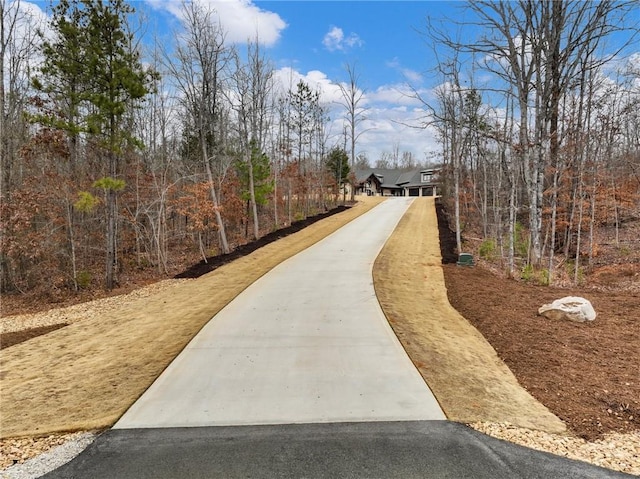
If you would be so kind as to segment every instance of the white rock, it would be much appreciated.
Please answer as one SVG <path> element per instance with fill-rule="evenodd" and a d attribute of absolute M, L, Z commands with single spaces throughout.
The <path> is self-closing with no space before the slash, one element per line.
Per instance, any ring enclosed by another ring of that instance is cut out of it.
<path fill-rule="evenodd" d="M 596 313 L 590 301 L 581 297 L 565 297 L 554 301 L 550 304 L 546 304 L 539 308 L 538 314 L 554 320 L 568 320 L 578 322 L 593 321 L 596 317 Z"/>

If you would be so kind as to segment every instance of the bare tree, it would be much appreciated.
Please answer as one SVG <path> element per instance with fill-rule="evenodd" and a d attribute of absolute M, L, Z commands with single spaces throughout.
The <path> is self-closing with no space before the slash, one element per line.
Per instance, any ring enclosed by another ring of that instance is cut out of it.
<path fill-rule="evenodd" d="M 163 75 L 158 81 L 156 90 L 144 107 L 137 112 L 136 125 L 145 146 L 145 153 L 137 160 L 143 164 L 136 172 L 142 176 L 141 181 L 136 180 L 136 190 L 139 182 L 150 190 L 137 199 L 136 212 L 131 215 L 136 220 L 134 225 L 136 232 L 146 240 L 145 248 L 160 274 L 167 274 L 169 270 L 169 199 L 171 189 L 183 180 L 179 167 L 180 161 L 178 149 L 179 137 L 177 126 L 180 106 L 175 96 L 169 94 L 167 78 Z M 153 69 L 160 72 L 163 67 L 163 52 L 157 40 L 150 55 Z M 150 184 L 144 185 L 144 174 L 150 179 Z M 139 267 L 142 260 L 138 257 Z M 138 215 L 143 218 L 138 220 Z"/>
<path fill-rule="evenodd" d="M 221 136 L 221 127 L 223 115 L 222 81 L 230 58 L 230 53 L 224 42 L 225 36 L 221 26 L 213 20 L 213 10 L 194 2 L 184 2 L 183 9 L 185 32 L 179 38 L 179 43 L 173 53 L 173 58 L 167 58 L 167 68 L 171 73 L 182 96 L 183 106 L 193 122 L 197 139 L 200 157 L 205 169 L 215 216 L 222 252 L 226 254 L 230 249 L 221 212 L 221 208 L 211 163 L 216 161 L 222 152 L 218 140 Z"/>
<path fill-rule="evenodd" d="M 357 131 L 360 124 L 366 119 L 365 115 L 366 111 L 362 104 L 364 100 L 364 92 L 359 85 L 360 81 L 360 76 L 357 72 L 355 63 L 351 65 L 347 64 L 345 67 L 349 80 L 345 83 L 338 83 L 342 97 L 341 105 L 345 108 L 345 119 L 347 124 L 346 137 L 348 135 L 350 151 L 350 166 L 352 171 L 355 167 L 356 161 L 356 145 L 358 138 L 366 131 Z M 351 200 L 354 201 L 355 185 L 351 184 Z"/>
<path fill-rule="evenodd" d="M 234 88 L 234 107 L 237 117 L 237 125 L 243 161 L 247 168 L 248 178 L 249 199 L 253 220 L 253 234 L 255 239 L 259 239 L 260 233 L 255 182 L 254 161 L 261 155 L 265 145 L 265 139 L 269 118 L 270 97 L 273 89 L 273 70 L 266 60 L 260 49 L 258 38 L 253 42 L 247 42 L 247 62 L 243 65 L 237 54 L 235 58 L 236 66 L 232 81 Z"/>
<path fill-rule="evenodd" d="M 583 2 L 574 0 L 514 1 L 479 0 L 466 5 L 475 18 L 472 24 L 483 28 L 480 38 L 472 43 L 455 39 L 429 22 L 426 36 L 433 42 L 435 55 L 444 48 L 453 53 L 439 64 L 438 69 L 450 84 L 459 85 L 458 69 L 447 68 L 453 58 L 464 58 L 472 68 L 488 71 L 498 80 L 486 87 L 491 97 L 506 102 L 509 115 L 503 122 L 503 132 L 499 128 L 479 134 L 472 131 L 458 166 L 464 168 L 473 190 L 469 196 L 480 199 L 478 209 L 483 220 L 485 238 L 488 233 L 488 180 L 505 171 L 510 191 L 501 198 L 494 195 L 493 208 L 500 209 L 500 202 L 508 202 L 510 243 L 518 239 L 517 254 L 521 255 L 526 248 L 527 264 L 540 267 L 547 245 L 549 249 L 549 278 L 553 273 L 553 254 L 556 247 L 556 224 L 559 193 L 564 171 L 569 164 L 562 153 L 566 150 L 567 128 L 562 116 L 564 103 L 574 95 L 579 95 L 577 87 L 613 57 L 598 50 L 607 36 L 626 27 L 622 17 L 632 8 L 632 2 L 622 1 Z M 527 212 L 529 240 L 525 243 L 515 235 L 518 210 Z M 482 144 L 486 141 L 491 143 L 501 159 L 490 172 Z M 580 215 L 580 196 L 586 196 L 584 189 L 574 188 L 575 215 L 568 221 L 568 229 L 575 227 Z M 454 131 L 440 130 L 446 134 L 445 158 L 450 156 Z M 543 242 L 543 228 L 546 211 L 550 211 L 551 218 Z M 582 141 L 577 158 L 582 158 L 589 146 Z M 514 245 L 510 244 L 509 268 L 514 271 L 513 253 Z M 584 136 L 586 125 L 584 120 L 579 128 Z M 470 128 L 477 131 L 483 122 Z M 584 108 L 577 115 L 584 119 Z M 520 202 L 526 209 L 515 207 Z M 570 234 L 565 241 L 572 242 Z M 564 245 L 566 254 L 570 245 Z"/>
<path fill-rule="evenodd" d="M 595 56 L 598 46 L 606 36 L 622 28 L 617 16 L 630 6 L 629 2 L 604 1 L 595 3 L 570 0 L 555 1 L 547 0 L 540 2 L 509 2 L 479 1 L 469 5 L 484 26 L 495 33 L 484 36 L 482 40 L 463 49 L 482 53 L 488 61 L 485 65 L 512 85 L 518 100 L 519 116 L 519 144 L 529 203 L 529 225 L 531 241 L 531 263 L 539 266 L 542 256 L 542 214 L 545 185 L 545 169 L 550 165 L 558 169 L 558 155 L 561 139 L 558 125 L 561 100 L 578 81 L 585 69 L 596 69 L 609 59 Z"/>
<path fill-rule="evenodd" d="M 21 7 L 21 1 L 0 0 L 0 160 L 0 203 L 7 202 L 11 194 L 11 188 L 17 174 L 16 162 L 20 145 L 26 135 L 26 126 L 24 118 L 30 59 L 34 52 L 36 31 L 33 19 Z M 10 282 L 7 264 L 8 259 L 0 253 L 0 290 L 5 290 Z M 5 238 L 5 229 L 0 227 L 0 244 L 4 250 Z M 7 219 L 2 217 L 3 223 Z"/>
<path fill-rule="evenodd" d="M 25 141 L 27 126 L 25 120 L 25 115 L 30 71 L 37 46 L 37 27 L 36 20 L 23 6 L 20 0 L 0 0 L 0 78 L 0 199 L 9 196 L 13 177 L 18 172 L 14 164 L 17 158 L 20 142 Z"/>

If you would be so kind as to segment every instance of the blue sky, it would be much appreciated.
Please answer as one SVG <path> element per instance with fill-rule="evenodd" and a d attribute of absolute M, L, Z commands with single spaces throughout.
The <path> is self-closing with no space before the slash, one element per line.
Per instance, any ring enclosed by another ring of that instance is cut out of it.
<path fill-rule="evenodd" d="M 424 29 L 427 15 L 439 17 L 455 15 L 457 10 L 465 4 L 461 1 L 328 1 L 196 0 L 213 5 L 229 40 L 241 43 L 257 33 L 282 81 L 295 83 L 300 79 L 322 91 L 324 100 L 331 111 L 330 142 L 340 143 L 343 112 L 339 105 L 340 93 L 337 84 L 347 80 L 346 64 L 354 65 L 359 78 L 358 85 L 365 92 L 366 121 L 361 124 L 366 131 L 359 139 L 357 151 L 366 154 L 373 164 L 383 152 L 410 151 L 419 162 L 439 148 L 433 132 L 407 127 L 406 123 L 418 125 L 424 112 L 419 103 L 409 98 L 408 81 L 416 88 L 426 88 L 433 83 L 427 71 L 433 66 L 429 50 L 420 31 Z M 173 0 L 140 0 L 133 4 L 150 18 L 149 29 L 166 33 L 168 40 L 173 36 L 168 32 L 179 25 L 180 2 Z"/>
<path fill-rule="evenodd" d="M 345 75 L 343 66 L 345 62 L 356 62 L 362 71 L 363 81 L 368 88 L 375 89 L 382 85 L 404 81 L 403 69 L 415 74 L 425 70 L 428 52 L 417 29 L 424 29 L 425 19 L 428 13 L 450 12 L 458 2 L 392 1 L 257 1 L 256 5 L 279 14 L 287 23 L 280 40 L 271 49 L 280 66 L 292 66 L 303 71 L 321 69 L 331 78 L 344 79 Z"/>
<path fill-rule="evenodd" d="M 465 4 L 460 1 L 324 1 L 193 0 L 210 6 L 215 10 L 229 42 L 243 43 L 257 34 L 276 70 L 276 77 L 289 86 L 302 79 L 313 88 L 320 90 L 332 120 L 329 125 L 329 146 L 342 143 L 344 109 L 339 106 L 340 94 L 338 83 L 347 80 L 346 64 L 354 65 L 359 78 L 358 85 L 364 92 L 362 106 L 366 107 L 365 120 L 360 126 L 365 132 L 358 138 L 357 153 L 365 153 L 373 164 L 383 153 L 410 151 L 419 162 L 439 148 L 433 132 L 405 126 L 419 124 L 424 112 L 420 103 L 408 97 L 407 80 L 417 88 L 426 88 L 430 81 L 423 74 L 430 66 L 430 54 L 418 30 L 424 29 L 426 15 L 454 14 L 456 8 Z M 146 38 L 150 40 L 156 33 L 166 45 L 170 45 L 180 27 L 181 0 L 137 0 L 130 3 L 146 18 Z M 43 17 L 50 4 L 49 0 L 23 0 L 24 4 L 36 5 Z"/>
<path fill-rule="evenodd" d="M 424 30 L 426 14 L 439 15 L 451 13 L 460 2 L 409 1 L 256 1 L 258 7 L 277 13 L 288 25 L 282 30 L 280 39 L 271 46 L 269 52 L 279 68 L 290 68 L 307 76 L 310 82 L 324 74 L 327 79 L 322 81 L 323 89 L 332 91 L 326 80 L 334 83 L 348 80 L 345 64 L 354 65 L 359 76 L 359 87 L 365 91 L 367 100 L 366 122 L 362 126 L 368 130 L 360 139 L 358 149 L 374 161 L 384 152 L 391 152 L 395 149 L 411 151 L 418 160 L 423 161 L 427 152 L 439 149 L 433 133 L 409 128 L 402 123 L 419 123 L 418 118 L 424 113 L 418 104 L 408 99 L 405 82 L 410 81 L 414 86 L 423 87 L 431 82 L 427 70 L 431 67 L 429 51 L 419 31 Z M 333 116 L 340 116 L 339 108 L 335 108 Z M 336 91 L 329 95 L 336 100 Z M 337 124 L 334 128 L 338 133 L 341 129 Z"/>
<path fill-rule="evenodd" d="M 214 7 L 229 42 L 241 44 L 258 35 L 266 54 L 271 59 L 281 82 L 294 84 L 300 79 L 322 92 L 322 97 L 331 111 L 330 142 L 340 143 L 343 109 L 339 108 L 340 92 L 337 84 L 347 79 L 345 64 L 355 65 L 359 79 L 358 86 L 363 90 L 366 121 L 360 126 L 367 131 L 359 138 L 357 150 L 375 162 L 383 152 L 410 151 L 420 162 L 439 149 L 434 131 L 428 129 L 411 128 L 406 125 L 419 125 L 425 116 L 424 105 L 412 98 L 408 82 L 428 100 L 441 79 L 433 73 L 434 57 L 424 38 L 427 15 L 437 22 L 447 18 L 461 21 L 465 15 L 465 0 L 382 1 L 364 0 L 359 1 L 217 0 L 192 0 Z M 174 32 L 180 28 L 181 0 L 137 0 L 130 3 L 147 18 L 147 39 L 156 32 L 168 46 L 175 38 Z M 470 39 L 480 33 L 467 26 L 461 33 L 461 39 Z M 49 0 L 30 0 L 42 10 L 47 11 Z M 444 21 L 442 27 L 452 30 L 455 23 Z M 640 23 L 640 6 L 635 11 L 636 22 Z"/>

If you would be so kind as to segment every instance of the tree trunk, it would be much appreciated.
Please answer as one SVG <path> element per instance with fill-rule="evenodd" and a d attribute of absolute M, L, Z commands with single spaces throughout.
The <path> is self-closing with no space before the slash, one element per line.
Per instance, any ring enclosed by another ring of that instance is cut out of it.
<path fill-rule="evenodd" d="M 106 235 L 106 253 L 105 276 L 105 287 L 108 291 L 113 289 L 117 281 L 116 273 L 117 269 L 117 260 L 116 251 L 117 245 L 116 232 L 117 212 L 116 193 L 115 188 L 109 187 L 106 190 L 106 212 L 107 216 Z M 114 179 L 117 177 L 117 159 L 114 146 L 111 150 L 108 152 L 109 170 L 110 177 Z M 111 120 L 113 131 L 113 125 L 114 119 Z"/>
<path fill-rule="evenodd" d="M 77 260 L 76 255 L 75 242 L 73 222 L 73 206 L 69 201 L 66 206 L 68 229 L 68 234 L 70 254 L 72 270 L 72 279 L 75 292 L 78 291 Z"/>
<path fill-rule="evenodd" d="M 557 204 L 558 200 L 558 184 L 560 169 L 558 165 L 554 171 L 553 180 L 553 188 L 551 208 L 551 221 L 550 246 L 548 268 L 548 285 L 553 285 L 554 267 L 554 258 L 556 239 Z"/>
<path fill-rule="evenodd" d="M 251 151 L 249 151 L 247 160 L 249 180 L 250 205 L 253 218 L 253 232 L 255 240 L 259 239 L 259 223 L 255 193 L 254 177 L 253 168 L 253 160 L 252 156 Z"/>
<path fill-rule="evenodd" d="M 515 273 L 515 236 L 516 230 L 515 226 L 517 217 L 516 194 L 517 185 L 515 172 L 512 171 L 510 177 L 509 211 L 509 223 L 508 227 L 509 245 L 508 261 L 509 271 L 509 276 L 513 277 Z"/>
<path fill-rule="evenodd" d="M 113 289 L 116 281 L 115 275 L 116 265 L 116 240 L 115 242 L 116 232 L 115 226 L 116 218 L 116 193 L 113 189 L 109 188 L 106 192 L 107 225 L 106 236 L 106 245 L 105 282 L 105 287 L 108 291 Z"/>
<path fill-rule="evenodd" d="M 223 254 L 228 254 L 230 250 L 228 243 L 224 224 L 220 212 L 219 204 L 214 181 L 207 150 L 206 139 L 202 133 L 200 141 L 202 156 L 205 166 L 207 177 L 209 184 L 210 195 L 214 206 L 214 213 L 219 234 L 221 247 Z"/>
<path fill-rule="evenodd" d="M 456 240 L 457 250 L 458 254 L 462 253 L 461 235 L 460 208 L 460 181 L 459 164 L 454 167 L 454 188 L 455 210 L 455 220 Z"/>

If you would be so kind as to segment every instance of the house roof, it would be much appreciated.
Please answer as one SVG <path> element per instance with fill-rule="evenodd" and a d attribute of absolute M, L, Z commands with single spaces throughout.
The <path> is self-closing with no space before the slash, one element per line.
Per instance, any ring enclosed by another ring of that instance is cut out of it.
<path fill-rule="evenodd" d="M 423 168 L 410 170 L 390 169 L 369 168 L 367 169 L 356 169 L 355 174 L 357 182 L 361 184 L 365 182 L 371 175 L 375 175 L 380 181 L 383 188 L 398 188 L 423 186 L 430 183 L 422 183 L 422 173 L 427 172 L 433 172 L 438 170 L 436 169 Z"/>
<path fill-rule="evenodd" d="M 356 169 L 355 173 L 357 182 L 362 183 L 368 179 L 372 175 L 376 176 L 380 181 L 383 187 L 397 187 L 397 180 L 401 173 L 400 170 L 371 168 L 367 169 Z"/>

